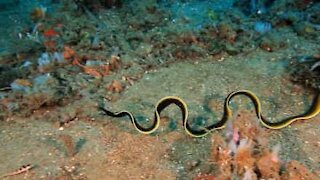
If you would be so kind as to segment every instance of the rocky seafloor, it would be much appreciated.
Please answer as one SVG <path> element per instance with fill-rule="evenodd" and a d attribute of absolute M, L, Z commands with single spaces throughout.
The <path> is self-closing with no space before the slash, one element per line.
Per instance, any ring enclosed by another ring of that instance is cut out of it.
<path fill-rule="evenodd" d="M 313 1 L 276 1 L 269 5 L 265 0 L 265 12 L 256 14 L 248 2 L 234 3 L 227 1 L 117 1 L 53 1 L 45 7 L 36 3 L 23 14 L 24 21 L 13 21 L 3 12 L 1 21 L 7 28 L 1 26 L 0 73 L 0 173 L 8 179 L 216 179 L 318 179 L 320 172 L 319 140 L 320 130 L 319 116 L 298 122 L 279 130 L 272 130 L 261 127 L 255 115 L 254 108 L 246 98 L 238 97 L 231 104 L 234 116 L 226 129 L 215 131 L 203 138 L 191 138 L 184 132 L 179 111 L 171 106 L 161 113 L 161 124 L 158 130 L 150 135 L 139 134 L 127 118 L 118 119 L 105 116 L 97 107 L 102 105 L 115 111 L 127 110 L 133 113 L 141 123 L 149 124 L 152 120 L 155 103 L 163 97 L 171 95 L 181 97 L 188 104 L 190 122 L 196 126 L 204 126 L 218 121 L 222 115 L 224 98 L 232 91 L 247 89 L 257 94 L 261 101 L 263 114 L 271 121 L 278 121 L 307 111 L 320 86 L 320 27 L 320 3 Z M 9 174 L 28 164 L 33 167 L 19 174 Z M 0 5 L 4 12 L 16 12 L 9 7 Z"/>

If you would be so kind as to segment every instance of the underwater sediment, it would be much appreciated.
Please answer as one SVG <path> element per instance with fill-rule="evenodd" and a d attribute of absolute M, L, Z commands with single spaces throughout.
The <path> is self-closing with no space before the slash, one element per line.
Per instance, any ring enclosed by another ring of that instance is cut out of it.
<path fill-rule="evenodd" d="M 319 15 L 320 3 L 316 1 L 277 0 L 245 1 L 209 1 L 189 0 L 185 1 L 151 0 L 142 1 L 112 0 L 76 0 L 72 1 L 60 0 L 33 1 L 0 2 L 0 134 L 0 174 L 3 178 L 54 179 L 264 179 L 318 179 L 320 172 L 319 139 L 319 115 L 299 121 L 278 130 L 273 130 L 263 127 L 256 115 L 254 104 L 244 96 L 236 96 L 229 103 L 232 113 L 223 129 L 213 131 L 201 138 L 190 137 L 185 131 L 179 107 L 169 106 L 162 111 L 159 117 L 161 122 L 152 134 L 140 134 L 128 117 L 116 118 L 104 115 L 99 106 L 114 112 L 126 110 L 131 113 L 144 128 L 152 127 L 156 103 L 164 97 L 172 96 L 183 100 L 188 108 L 188 122 L 193 129 L 201 129 L 217 122 L 223 117 L 225 99 L 231 92 L 246 89 L 256 94 L 260 101 L 262 116 L 272 122 L 278 122 L 292 116 L 301 115 L 318 106 L 311 103 L 319 93 L 320 81 Z"/>

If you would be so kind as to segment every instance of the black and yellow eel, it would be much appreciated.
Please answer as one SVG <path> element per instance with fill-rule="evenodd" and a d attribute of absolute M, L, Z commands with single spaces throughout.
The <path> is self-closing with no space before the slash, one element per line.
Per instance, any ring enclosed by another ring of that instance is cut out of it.
<path fill-rule="evenodd" d="M 286 127 L 292 123 L 298 120 L 305 120 L 310 119 L 314 117 L 320 113 L 320 97 L 319 92 L 316 96 L 310 109 L 307 113 L 301 115 L 290 117 L 280 121 L 276 122 L 271 122 L 267 120 L 262 116 L 261 109 L 261 105 L 260 101 L 256 95 L 252 92 L 247 90 L 240 90 L 230 93 L 226 98 L 224 104 L 224 110 L 223 115 L 221 120 L 216 123 L 200 129 L 196 130 L 191 128 L 190 124 L 188 122 L 188 111 L 187 104 L 183 100 L 178 97 L 174 96 L 167 96 L 159 100 L 155 107 L 154 116 L 154 121 L 152 126 L 146 128 L 140 125 L 132 114 L 132 113 L 128 111 L 112 112 L 102 107 L 99 108 L 107 115 L 113 117 L 121 117 L 128 116 L 136 130 L 144 134 L 148 134 L 152 133 L 157 130 L 160 124 L 160 113 L 167 107 L 172 104 L 176 105 L 180 108 L 182 115 L 182 120 L 184 129 L 186 133 L 193 137 L 202 137 L 214 130 L 220 129 L 224 128 L 227 122 L 232 116 L 232 112 L 229 104 L 232 99 L 233 98 L 238 95 L 244 95 L 248 97 L 252 102 L 254 104 L 256 115 L 263 126 L 270 129 L 280 129 Z"/>

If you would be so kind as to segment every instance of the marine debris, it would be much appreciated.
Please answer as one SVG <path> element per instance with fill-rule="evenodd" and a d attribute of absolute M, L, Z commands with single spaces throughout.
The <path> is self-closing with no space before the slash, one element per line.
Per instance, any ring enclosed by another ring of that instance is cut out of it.
<path fill-rule="evenodd" d="M 11 176 L 15 176 L 20 174 L 25 173 L 29 171 L 34 168 L 34 166 L 30 164 L 25 165 L 21 166 L 22 167 L 17 170 L 2 176 L 2 178 L 8 177 Z"/>

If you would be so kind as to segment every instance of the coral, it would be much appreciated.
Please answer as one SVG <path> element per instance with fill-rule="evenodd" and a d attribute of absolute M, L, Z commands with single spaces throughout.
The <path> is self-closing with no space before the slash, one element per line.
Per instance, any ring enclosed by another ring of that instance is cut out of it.
<path fill-rule="evenodd" d="M 255 119 L 255 118 L 254 114 L 247 112 L 242 112 L 237 115 L 234 121 L 233 126 L 236 127 L 231 129 L 237 129 L 238 132 L 241 139 L 247 139 L 253 142 L 254 142 L 253 147 L 257 146 L 258 145 L 261 147 L 267 147 L 268 143 L 268 139 L 267 141 L 265 130 L 264 132 L 261 128 L 260 129 L 257 123 L 250 120 Z"/>
<path fill-rule="evenodd" d="M 38 62 L 38 70 L 39 68 L 40 72 L 44 72 L 47 71 L 56 64 L 64 63 L 65 62 L 65 58 L 64 58 L 62 53 L 56 52 L 51 53 L 45 52 L 41 54 L 41 55 L 38 59 L 37 64 Z"/>
<path fill-rule="evenodd" d="M 17 112 L 23 116 L 28 116 L 32 114 L 37 110 L 41 108 L 46 108 L 58 105 L 62 105 L 66 97 L 67 93 L 72 92 L 67 89 L 61 88 L 60 83 L 62 83 L 51 74 L 47 73 L 48 74 L 39 75 L 30 79 L 16 79 L 12 84 L 11 82 L 11 87 L 12 93 L 8 95 L 7 101 L 0 102 L 6 112 L 4 113 L 11 114 Z"/>
<path fill-rule="evenodd" d="M 30 13 L 30 17 L 32 21 L 33 20 L 35 22 L 37 22 L 44 19 L 46 17 L 47 9 L 46 7 L 40 6 L 42 7 L 37 7 L 33 9 Z"/>
<path fill-rule="evenodd" d="M 58 52 L 54 52 L 52 56 L 52 59 L 57 62 L 60 63 L 66 62 L 65 61 L 63 54 Z"/>
<path fill-rule="evenodd" d="M 113 92 L 118 93 L 122 92 L 124 88 L 123 87 L 122 83 L 119 81 L 114 80 L 107 88 L 109 91 Z"/>
<path fill-rule="evenodd" d="M 234 162 L 235 172 L 236 170 L 237 174 L 242 175 L 249 169 L 254 169 L 255 158 L 253 157 L 252 152 L 252 143 L 250 142 L 246 139 L 242 139 L 240 142 L 240 144 L 234 156 Z"/>
<path fill-rule="evenodd" d="M 226 22 L 223 22 L 219 24 L 217 28 L 218 28 L 219 36 L 220 38 L 225 39 L 231 41 L 229 40 L 233 40 L 236 33 L 235 33 L 231 24 Z"/>
<path fill-rule="evenodd" d="M 109 63 L 110 67 L 111 70 L 116 71 L 114 70 L 119 70 L 121 68 L 121 64 L 120 57 L 116 56 L 112 55 L 114 56 L 111 56 L 111 59 Z"/>
<path fill-rule="evenodd" d="M 318 177 L 307 169 L 307 168 L 297 161 L 291 161 L 287 163 L 285 168 L 286 170 L 284 174 L 283 173 L 281 177 L 282 179 L 299 180 L 303 179 L 314 180 L 319 179 L 319 177 Z"/>
<path fill-rule="evenodd" d="M 254 26 L 254 30 L 259 33 L 262 34 L 266 33 L 272 30 L 272 25 L 270 23 L 266 22 L 263 22 L 259 21 L 255 23 Z"/>
<path fill-rule="evenodd" d="M 10 86 L 11 83 L 16 79 L 22 78 L 22 79 L 27 77 L 30 73 L 30 69 L 28 67 L 14 68 L 2 68 L 0 65 L 0 80 L 1 78 L 0 84 L 0 88 L 2 88 Z"/>
<path fill-rule="evenodd" d="M 92 76 L 96 78 L 101 78 L 102 76 L 99 71 L 98 72 L 95 68 L 83 66 L 83 69 L 84 73 L 85 73 Z"/>
<path fill-rule="evenodd" d="M 80 64 L 77 60 L 77 62 L 78 63 L 74 64 L 80 66 L 83 70 L 83 72 L 94 77 L 99 79 L 103 76 L 108 76 L 111 71 L 112 70 L 120 68 L 120 65 L 118 60 L 117 60 L 113 62 L 108 64 L 101 61 L 86 60 L 86 65 L 84 65 Z"/>
<path fill-rule="evenodd" d="M 30 116 L 34 111 L 39 109 L 44 106 L 49 106 L 53 105 L 57 103 L 57 99 L 55 99 L 55 97 L 49 94 L 43 93 L 34 93 L 23 97 L 23 99 L 19 103 L 19 107 L 20 113 L 24 116 Z"/>
<path fill-rule="evenodd" d="M 75 50 L 74 50 L 69 46 L 64 46 L 63 51 L 63 55 L 64 59 L 69 60 L 73 59 L 74 58 L 76 54 Z"/>
<path fill-rule="evenodd" d="M 260 173 L 262 178 L 263 178 L 270 179 L 268 178 L 275 179 L 280 179 L 280 174 L 279 176 L 280 170 L 280 162 L 277 156 L 274 152 L 268 152 L 257 160 L 257 167 Z"/>
<path fill-rule="evenodd" d="M 41 69 L 42 68 L 45 66 L 49 65 L 51 62 L 51 60 L 48 53 L 43 53 L 42 52 L 41 57 L 38 58 L 38 65 Z"/>
<path fill-rule="evenodd" d="M 24 79 L 16 79 L 15 81 L 10 84 L 11 89 L 14 91 L 29 92 L 31 90 L 32 82 L 28 81 L 30 80 Z"/>
<path fill-rule="evenodd" d="M 43 36 L 47 38 L 54 37 L 59 35 L 60 34 L 53 29 L 54 28 L 50 28 L 48 29 L 43 32 Z"/>
<path fill-rule="evenodd" d="M 211 154 L 211 163 L 215 165 L 218 169 L 214 172 L 216 179 L 229 179 L 233 176 L 240 177 L 247 180 L 256 179 L 293 179 L 296 177 L 308 179 L 312 179 L 314 176 L 307 168 L 295 161 L 285 164 L 286 168 L 284 172 L 281 172 L 280 168 L 283 162 L 281 162 L 279 157 L 280 145 L 276 145 L 270 150 L 268 147 L 267 139 L 261 138 L 266 136 L 262 129 L 259 128 L 256 123 L 253 123 L 248 120 L 253 119 L 249 113 L 242 112 L 241 115 L 239 114 L 234 122 L 227 125 L 225 136 L 213 135 L 212 139 Z"/>
<path fill-rule="evenodd" d="M 258 178 L 254 171 L 251 169 L 246 169 L 246 171 L 243 176 L 243 180 L 257 180 Z"/>
<path fill-rule="evenodd" d="M 200 174 L 196 176 L 193 180 L 214 180 L 215 178 L 215 176 L 210 174 Z"/>

